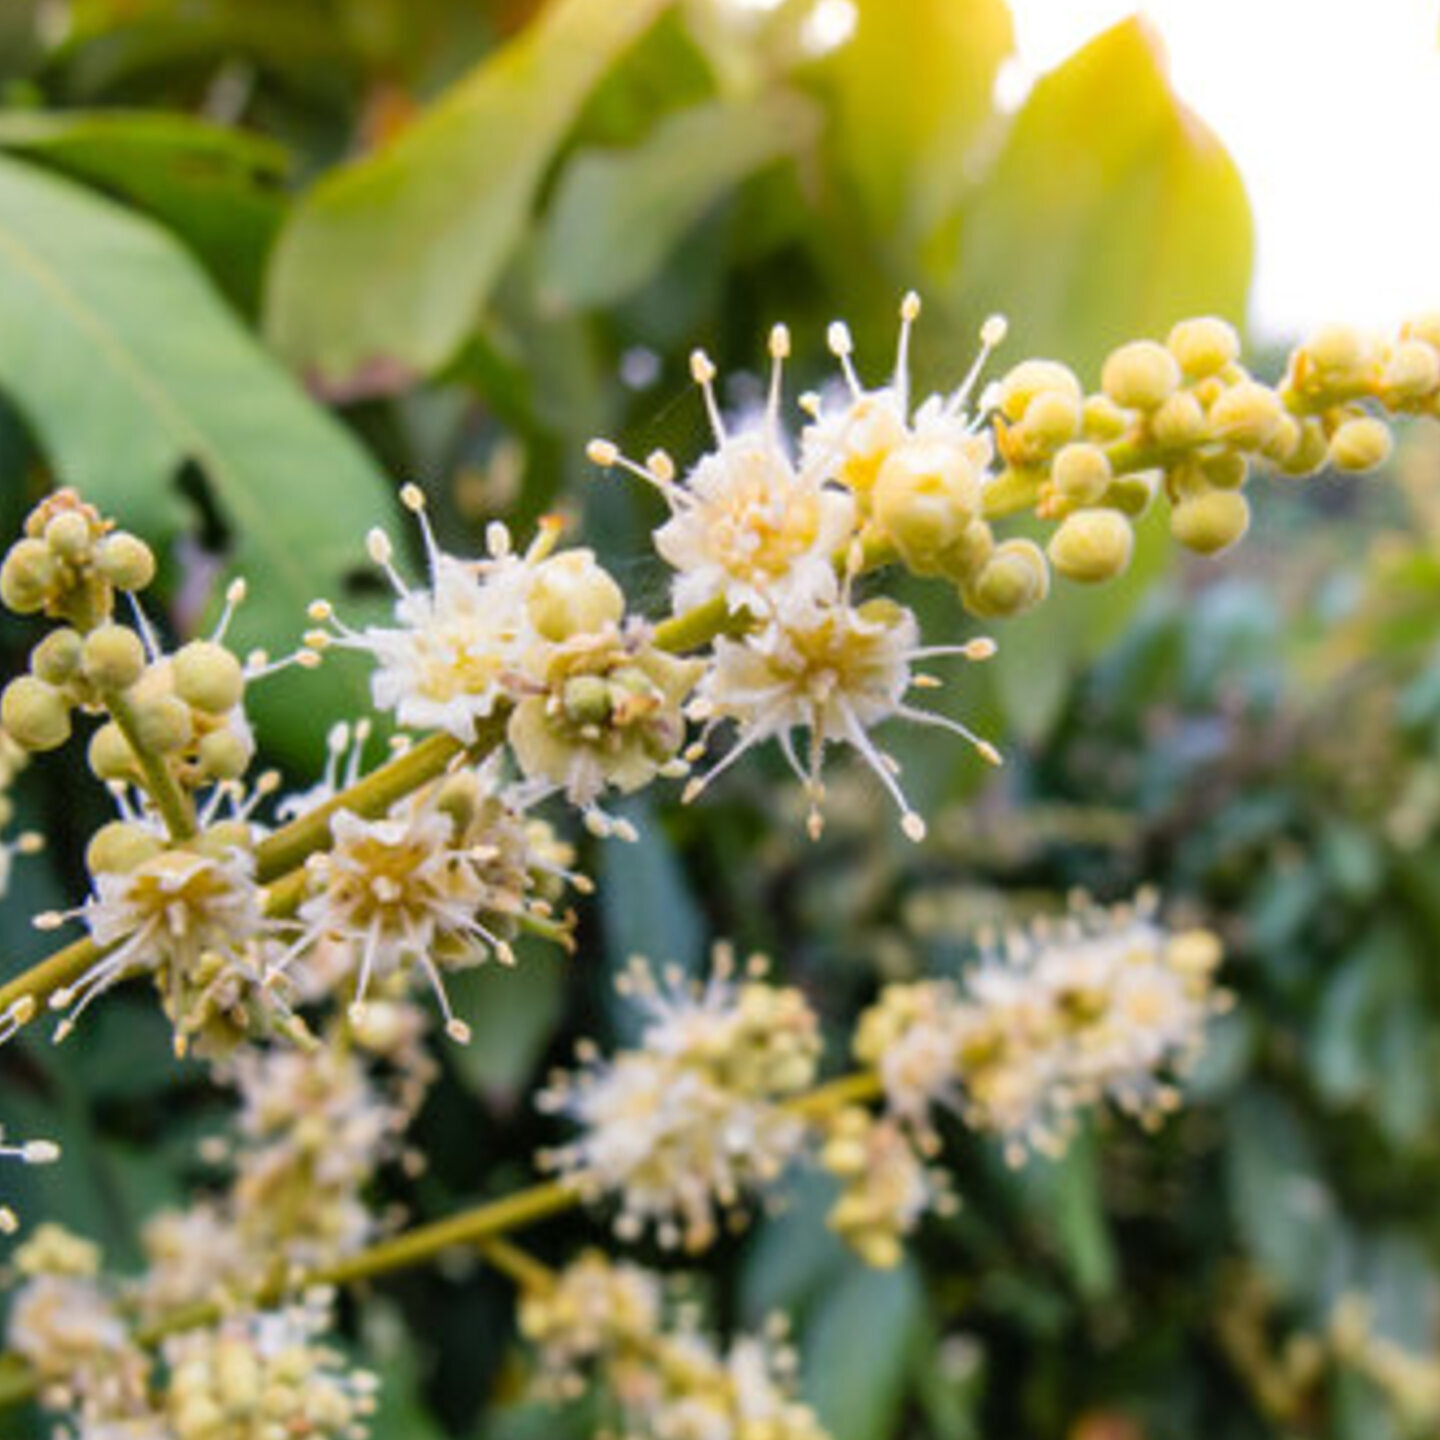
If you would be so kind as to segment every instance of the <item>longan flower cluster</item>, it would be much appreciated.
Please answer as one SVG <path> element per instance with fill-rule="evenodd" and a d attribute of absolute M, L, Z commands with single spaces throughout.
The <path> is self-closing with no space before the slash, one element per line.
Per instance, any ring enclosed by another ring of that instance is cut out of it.
<path fill-rule="evenodd" d="M 623 1436 L 635 1440 L 826 1440 L 813 1410 L 794 1398 L 795 1355 L 778 1320 L 765 1335 L 739 1337 L 726 1350 L 700 1328 L 693 1307 L 685 1306 L 673 1318 L 667 1314 L 663 1286 L 656 1276 L 634 1265 L 616 1263 L 593 1251 L 568 1266 L 551 1284 L 525 1293 L 520 1304 L 520 1328 L 539 1353 L 538 1391 L 558 1400 L 581 1393 L 594 1376 L 617 1406 Z"/>
<path fill-rule="evenodd" d="M 544 1165 L 562 1171 L 587 1199 L 613 1194 L 620 1202 L 616 1233 L 631 1240 L 652 1226 L 661 1245 L 700 1250 L 714 1241 L 721 1212 L 742 1204 L 746 1194 L 773 1181 L 801 1150 L 807 1127 L 781 1103 L 813 1083 L 820 1046 L 816 1017 L 798 991 L 765 983 L 761 961 L 737 976 L 730 952 L 718 949 L 712 974 L 703 988 L 674 973 L 659 979 L 638 963 L 625 977 L 624 990 L 638 1001 L 647 1018 L 639 1046 L 605 1061 L 591 1045 L 580 1050 L 580 1070 L 556 1075 L 538 1100 L 544 1111 L 568 1114 L 584 1128 L 581 1137 L 541 1157 Z"/>

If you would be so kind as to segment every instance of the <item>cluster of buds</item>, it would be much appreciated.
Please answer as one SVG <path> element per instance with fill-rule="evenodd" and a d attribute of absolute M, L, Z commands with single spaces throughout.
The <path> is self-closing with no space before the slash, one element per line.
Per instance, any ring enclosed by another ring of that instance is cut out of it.
<path fill-rule="evenodd" d="M 590 1252 L 573 1263 L 546 1285 L 533 1287 L 521 1298 L 520 1329 L 536 1350 L 539 1362 L 537 1392 L 553 1399 L 570 1398 L 597 1381 L 619 1406 L 626 1435 L 667 1440 L 703 1436 L 710 1440 L 826 1440 L 814 1411 L 794 1398 L 796 1359 L 779 1318 L 763 1335 L 739 1337 L 724 1349 L 700 1327 L 693 1306 L 683 1306 L 672 1319 L 660 1279 L 648 1271 Z"/>
<path fill-rule="evenodd" d="M 804 1122 L 783 1104 L 813 1083 L 821 1043 L 815 1016 L 799 991 L 764 982 L 764 962 L 756 959 L 738 976 L 730 951 L 718 946 L 711 977 L 702 988 L 673 973 L 659 980 L 638 961 L 622 980 L 622 987 L 647 1013 L 640 1045 L 605 1061 L 591 1045 L 582 1048 L 577 1072 L 556 1074 L 538 1100 L 543 1110 L 568 1114 L 584 1128 L 581 1137 L 540 1157 L 545 1167 L 560 1170 L 587 1199 L 610 1194 L 620 1199 L 616 1233 L 632 1240 L 652 1225 L 660 1244 L 699 1250 L 715 1241 L 719 1214 L 742 1204 L 747 1193 L 774 1181 L 800 1151 L 808 1135 Z"/>

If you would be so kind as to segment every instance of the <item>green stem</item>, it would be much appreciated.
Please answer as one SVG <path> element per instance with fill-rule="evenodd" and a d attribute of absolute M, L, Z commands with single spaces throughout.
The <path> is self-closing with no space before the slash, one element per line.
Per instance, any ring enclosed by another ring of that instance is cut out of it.
<path fill-rule="evenodd" d="M 197 832 L 195 813 L 192 801 L 179 784 L 164 757 L 144 743 L 135 709 L 123 692 L 105 691 L 102 698 L 108 712 L 125 737 L 138 765 L 145 788 L 160 814 L 172 841 L 181 843 L 194 838 Z"/>

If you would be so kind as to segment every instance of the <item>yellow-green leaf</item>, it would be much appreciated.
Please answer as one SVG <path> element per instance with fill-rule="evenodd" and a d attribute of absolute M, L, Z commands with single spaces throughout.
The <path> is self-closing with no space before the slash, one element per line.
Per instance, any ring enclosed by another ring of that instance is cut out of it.
<path fill-rule="evenodd" d="M 284 355 L 330 393 L 376 393 L 393 390 L 445 363 L 463 341 L 526 222 L 545 169 L 587 95 L 617 55 L 656 19 L 669 0 L 556 0 L 528 30 L 487 59 L 385 148 L 329 173 L 299 202 L 277 245 L 266 300 L 267 332 Z"/>

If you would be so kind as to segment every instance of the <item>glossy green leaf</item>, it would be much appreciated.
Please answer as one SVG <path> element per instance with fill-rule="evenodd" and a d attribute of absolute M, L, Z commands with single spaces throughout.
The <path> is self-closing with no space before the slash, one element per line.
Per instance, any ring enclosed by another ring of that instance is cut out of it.
<path fill-rule="evenodd" d="M 676 242 L 723 196 L 751 174 L 781 158 L 802 151 L 819 133 L 820 117 L 815 107 L 793 94 L 778 91 L 752 100 L 701 104 L 664 119 L 644 143 L 630 150 L 585 152 L 570 163 L 549 212 L 541 246 L 541 287 L 551 303 L 580 307 L 612 303 L 642 285 L 663 262 Z"/>
<path fill-rule="evenodd" d="M 1216 137 L 1175 97 L 1165 74 L 1157 39 L 1146 23 L 1135 18 L 1104 33 L 1036 85 L 966 218 L 959 277 L 976 309 L 1005 312 L 1012 325 L 1004 353 L 1012 362 L 1034 354 L 1061 356 L 1094 384 L 1102 357 L 1118 343 L 1147 335 L 1164 335 L 1174 320 L 1208 312 L 1242 320 L 1250 276 L 1252 244 L 1250 212 L 1238 171 Z M 1163 523 L 1142 528 L 1130 576 L 1109 586 L 1086 587 L 1064 582 L 1039 614 L 1002 627 L 995 673 L 1013 720 L 1031 739 L 1045 734 L 1057 717 L 1068 675 L 1117 633 L 1155 576 L 1174 563 L 1174 547 Z"/>
<path fill-rule="evenodd" d="M 252 583 L 234 633 L 238 644 L 288 649 L 304 625 L 305 605 L 318 594 L 341 595 L 346 574 L 356 566 L 364 530 L 388 505 L 387 484 L 345 428 L 314 404 L 237 323 L 189 256 L 162 230 L 80 187 L 9 158 L 0 157 L 0 382 L 30 424 L 60 477 L 127 524 L 157 538 L 182 526 L 187 512 L 173 481 L 182 464 L 197 465 L 231 534 L 230 558 Z M 286 705 L 309 708 L 305 730 L 314 730 L 314 689 L 299 683 L 277 689 Z M 330 682 L 327 704 L 358 704 L 358 694 Z"/>
<path fill-rule="evenodd" d="M 353 394 L 392 391 L 445 363 L 463 342 L 512 248 L 524 230 L 543 174 L 584 99 L 620 52 L 660 14 L 668 0 L 556 0 L 524 34 L 487 59 L 412 126 L 379 151 L 331 172 L 300 202 L 277 245 L 266 301 L 266 329 L 284 355 L 326 389 Z"/>
<path fill-rule="evenodd" d="M 288 169 L 287 151 L 269 140 L 183 115 L 151 112 L 20 112 L 0 112 L 0 150 L 10 151 L 117 194 L 165 225 L 186 243 L 232 300 L 249 310 L 257 303 L 264 261 L 283 212 L 284 200 L 274 184 Z"/>
<path fill-rule="evenodd" d="M 857 191 L 877 233 L 890 234 L 898 228 L 917 239 L 953 203 L 967 182 L 966 160 L 991 113 L 996 72 L 1013 47 L 1013 24 L 1004 0 L 860 0 L 853 37 L 834 51 L 820 67 L 833 109 L 833 161 Z"/>
<path fill-rule="evenodd" d="M 473 1032 L 469 1045 L 454 1047 L 450 1055 L 457 1073 L 473 1088 L 492 1100 L 513 1101 L 532 1073 L 557 1024 L 563 1007 L 567 973 L 565 956 L 551 947 L 532 943 L 523 946 L 520 963 L 514 970 L 494 963 L 454 976 L 449 983 L 452 1004 Z"/>

